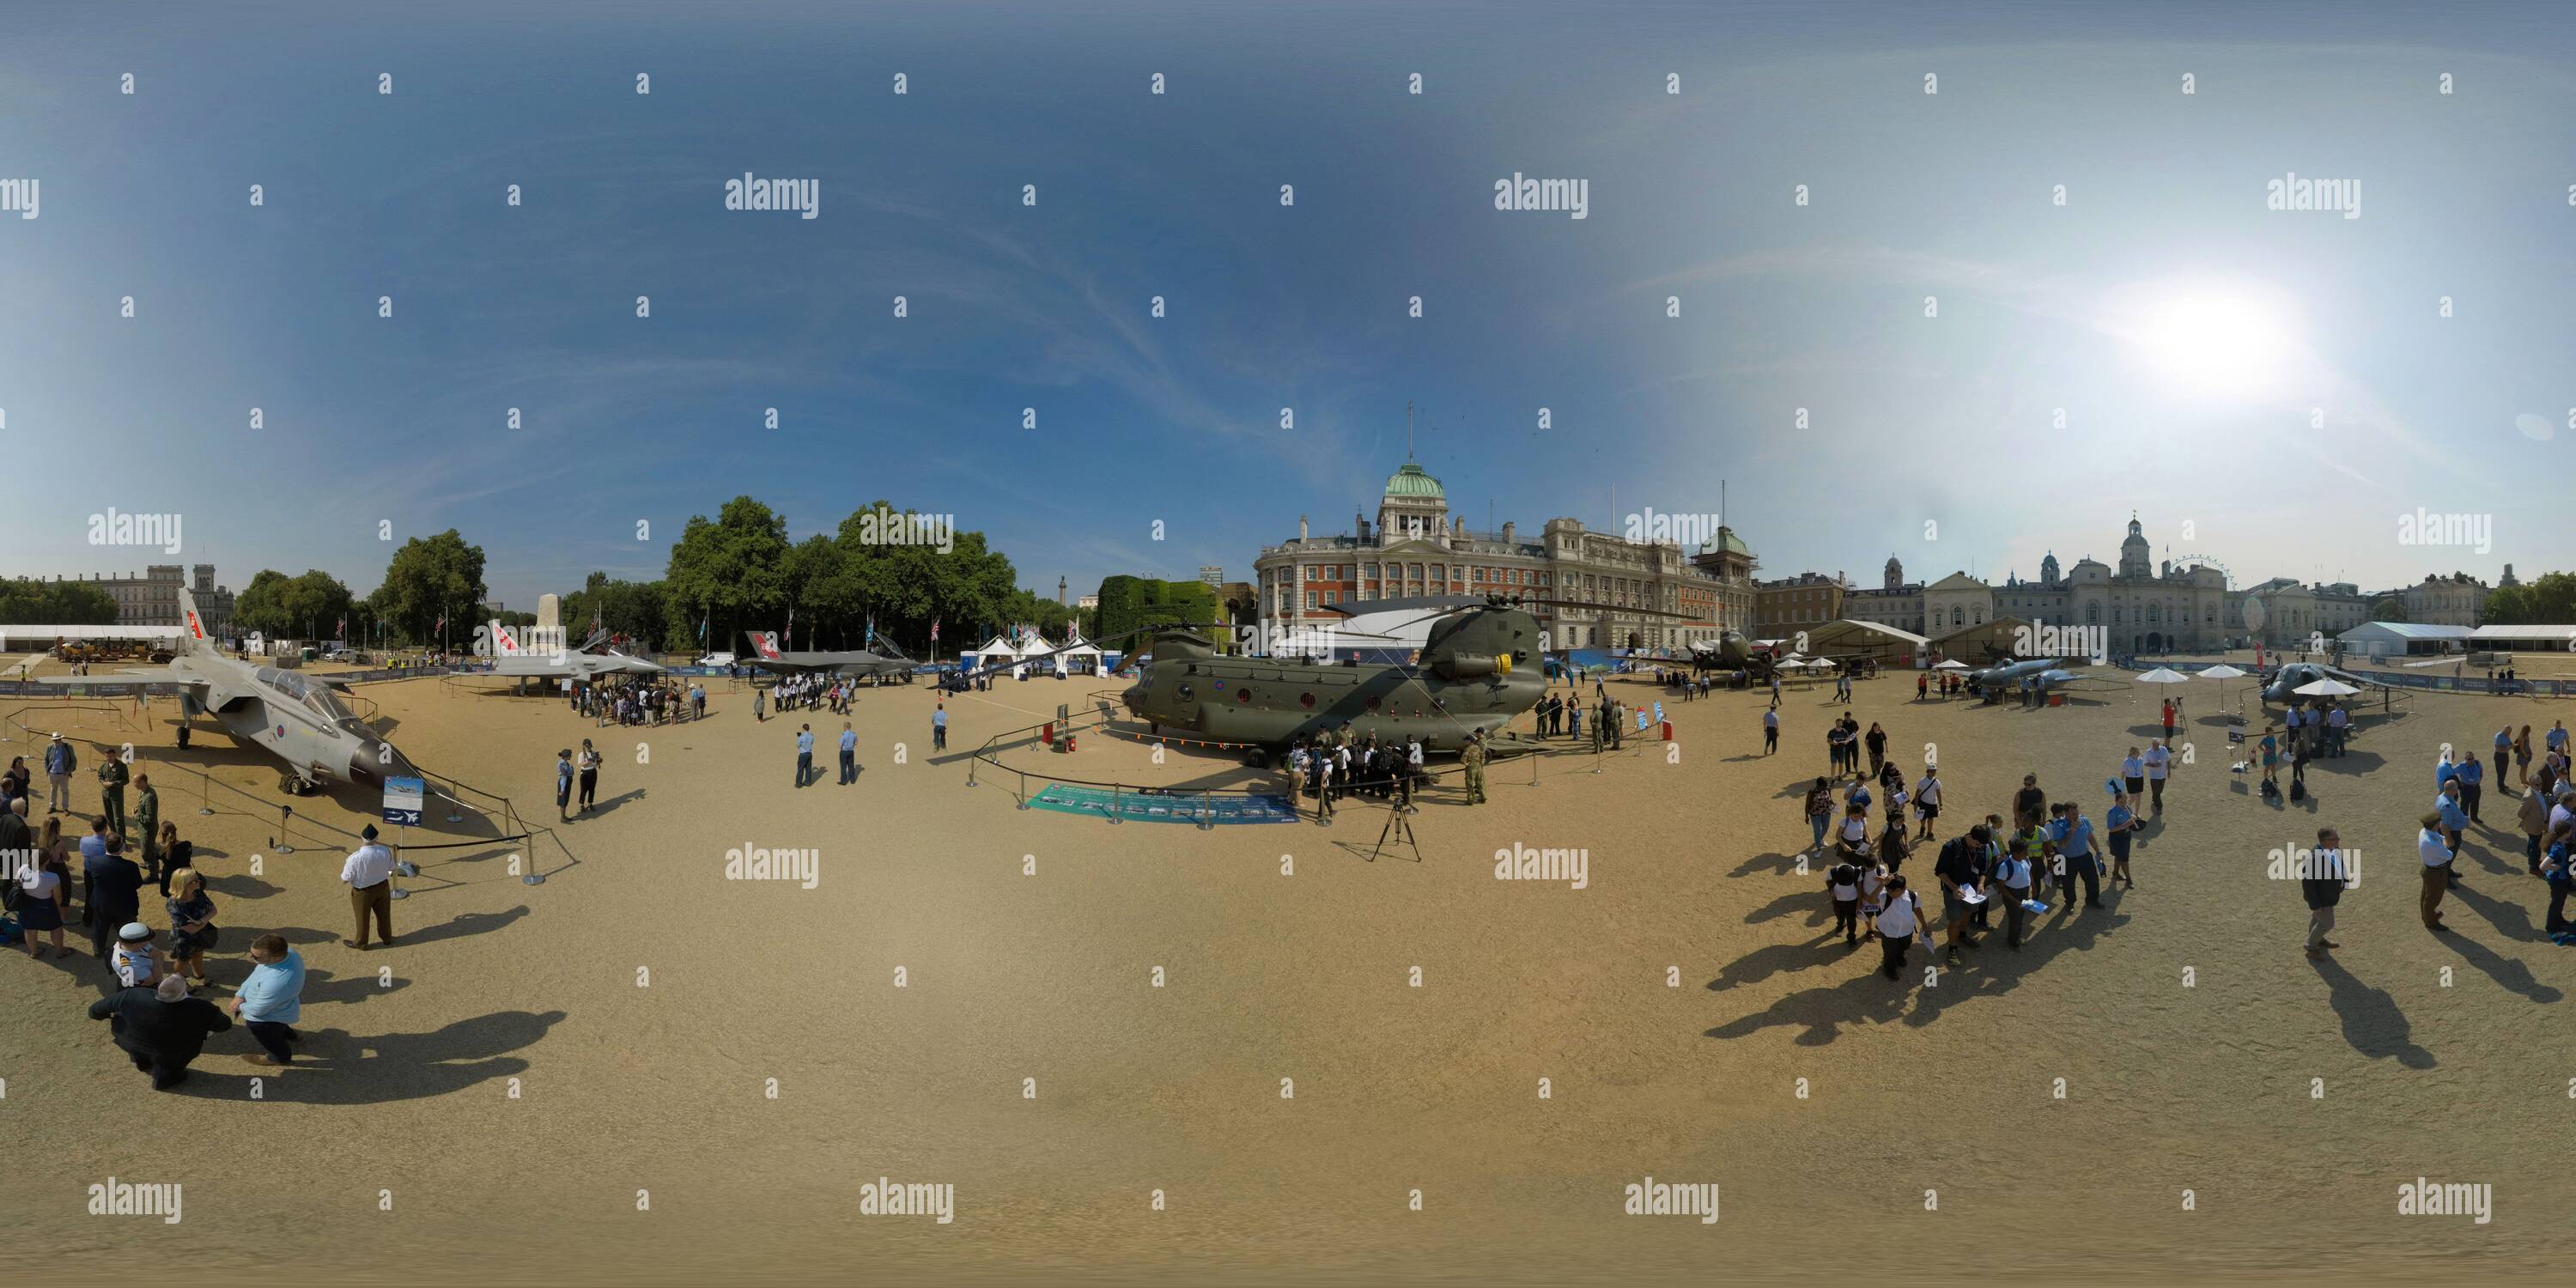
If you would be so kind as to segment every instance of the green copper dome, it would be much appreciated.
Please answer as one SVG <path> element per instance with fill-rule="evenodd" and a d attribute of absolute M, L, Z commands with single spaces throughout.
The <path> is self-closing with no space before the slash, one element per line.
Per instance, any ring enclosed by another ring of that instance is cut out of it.
<path fill-rule="evenodd" d="M 1739 554 L 1749 557 L 1753 554 L 1748 545 L 1739 538 L 1729 527 L 1721 526 L 1717 531 L 1713 540 L 1703 545 L 1702 553 L 1717 552 Z"/>
<path fill-rule="evenodd" d="M 1418 463 L 1408 461 L 1387 480 L 1384 495 L 1389 498 L 1403 497 L 1414 498 L 1445 499 L 1445 493 L 1439 481 L 1426 473 Z"/>

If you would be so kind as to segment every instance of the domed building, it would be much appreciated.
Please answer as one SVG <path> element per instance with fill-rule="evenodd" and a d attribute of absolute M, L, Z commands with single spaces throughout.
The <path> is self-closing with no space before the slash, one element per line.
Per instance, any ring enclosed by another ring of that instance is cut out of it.
<path fill-rule="evenodd" d="M 1577 601 L 1582 607 L 1532 605 L 1552 648 L 1677 647 L 1750 624 L 1752 551 L 1736 534 L 1722 526 L 1690 556 L 1675 540 L 1636 540 L 1590 529 L 1574 517 L 1549 518 L 1533 541 L 1509 521 L 1493 532 L 1472 531 L 1450 509 L 1442 483 L 1410 458 L 1385 479 L 1374 521 L 1361 512 L 1345 534 L 1317 535 L 1302 516 L 1296 539 L 1264 548 L 1254 563 L 1262 628 L 1266 638 L 1281 638 L 1344 618 L 1352 604 L 1420 597 L 1502 595 L 1523 599 Z"/>

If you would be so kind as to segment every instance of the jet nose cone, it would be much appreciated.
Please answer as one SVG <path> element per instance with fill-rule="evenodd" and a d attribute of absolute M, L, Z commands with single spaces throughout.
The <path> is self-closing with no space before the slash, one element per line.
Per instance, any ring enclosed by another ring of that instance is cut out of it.
<path fill-rule="evenodd" d="M 1144 714 L 1145 690 L 1144 685 L 1140 684 L 1128 688 L 1121 693 L 1120 700 L 1130 714 L 1141 718 Z"/>
<path fill-rule="evenodd" d="M 377 772 L 384 778 L 421 776 L 417 768 L 388 742 L 378 741 L 372 747 Z"/>

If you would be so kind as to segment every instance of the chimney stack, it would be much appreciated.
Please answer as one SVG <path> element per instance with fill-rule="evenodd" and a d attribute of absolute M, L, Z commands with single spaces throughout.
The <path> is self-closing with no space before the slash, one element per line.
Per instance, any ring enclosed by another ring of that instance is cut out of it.
<path fill-rule="evenodd" d="M 1302 542 L 1308 539 L 1309 531 L 1308 516 L 1301 515 L 1299 523 L 1299 540 Z"/>

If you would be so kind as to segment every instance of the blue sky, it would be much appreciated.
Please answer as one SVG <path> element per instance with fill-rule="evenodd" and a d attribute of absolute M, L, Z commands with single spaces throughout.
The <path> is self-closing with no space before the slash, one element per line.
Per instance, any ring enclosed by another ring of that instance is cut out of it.
<path fill-rule="evenodd" d="M 0 573 L 130 571 L 165 555 L 86 544 L 93 512 L 181 513 L 187 549 L 238 589 L 258 567 L 325 567 L 365 593 L 399 539 L 455 526 L 487 550 L 494 592 L 515 607 L 597 569 L 654 577 L 685 519 L 746 491 L 778 505 L 800 537 L 881 496 L 987 531 L 1034 588 L 1221 564 L 1237 577 L 1300 516 L 1340 532 L 1404 457 L 1405 403 L 1417 404 L 1417 453 L 1472 524 L 1719 507 L 1776 576 L 1804 570 L 2034 573 L 2041 552 L 2111 559 L 2132 508 L 2164 554 L 2213 554 L 2237 574 L 2398 584 L 2434 570 L 2560 567 L 2576 370 L 2565 288 L 2576 265 L 2576 20 L 2565 7 L 2455 7 L 2432 19 L 2368 7 L 1705 6 L 741 6 L 456 4 L 403 16 L 319 7 L 20 6 L 0 55 L 0 177 L 41 180 L 41 217 L 0 219 L 0 386 L 12 503 L 0 512 Z M 723 210 L 722 183 L 741 174 L 820 180 L 820 217 Z M 1493 182 L 1515 173 L 1586 180 L 1588 216 L 1494 210 Z M 2266 182 L 2293 174 L 2358 182 L 2360 217 L 2265 208 Z M 2491 551 L 2401 545 L 2398 514 L 2491 514 Z"/>

